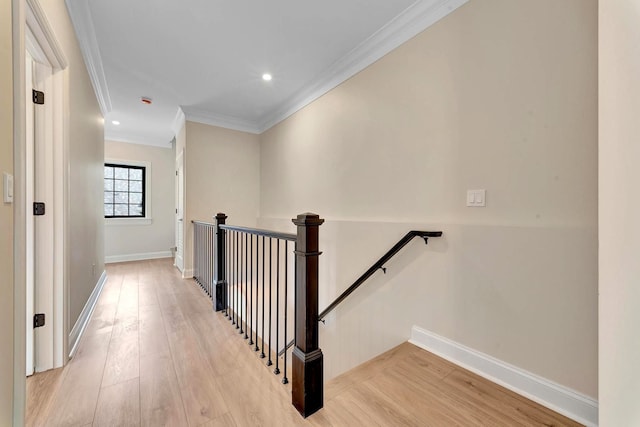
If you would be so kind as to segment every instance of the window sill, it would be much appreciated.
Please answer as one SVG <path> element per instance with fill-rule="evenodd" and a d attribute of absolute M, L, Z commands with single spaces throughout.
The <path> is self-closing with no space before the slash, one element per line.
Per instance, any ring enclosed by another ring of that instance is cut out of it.
<path fill-rule="evenodd" d="M 135 225 L 137 226 L 140 225 L 152 225 L 152 218 L 147 217 L 145 218 L 105 218 L 105 225 L 110 226 Z"/>

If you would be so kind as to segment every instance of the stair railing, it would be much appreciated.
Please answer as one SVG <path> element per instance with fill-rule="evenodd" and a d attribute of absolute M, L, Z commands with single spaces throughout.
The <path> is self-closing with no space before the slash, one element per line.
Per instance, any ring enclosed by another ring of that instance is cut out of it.
<path fill-rule="evenodd" d="M 324 318 L 332 311 L 343 301 L 357 289 L 370 277 L 378 270 L 382 270 L 385 275 L 386 273 L 386 267 L 384 267 L 386 263 L 415 237 L 420 237 L 424 239 L 425 244 L 428 244 L 428 238 L 433 237 L 438 237 L 442 236 L 442 231 L 410 231 L 377 261 L 350 286 L 321 312 L 318 317 L 318 320 L 324 322 Z"/>
<path fill-rule="evenodd" d="M 318 321 L 324 322 L 325 317 L 358 288 L 377 271 L 381 269 L 385 275 L 387 270 L 385 264 L 415 237 L 422 237 L 427 245 L 429 237 L 442 237 L 442 231 L 416 231 L 414 230 L 409 232 L 401 239 L 377 261 L 338 297 L 321 312 L 318 317 Z M 294 345 L 295 341 L 291 339 L 284 348 L 279 351 L 278 355 L 282 356 Z"/>
<path fill-rule="evenodd" d="M 215 310 L 223 313 L 256 351 L 260 351 L 260 358 L 267 358 L 267 366 L 273 365 L 272 356 L 276 359 L 274 374 L 280 374 L 278 353 L 285 348 L 289 338 L 287 329 L 290 291 L 288 287 L 289 268 L 294 268 L 294 332 L 295 347 L 292 353 L 291 379 L 292 393 L 292 403 L 305 418 L 323 407 L 323 354 L 318 345 L 318 259 L 321 253 L 318 249 L 319 227 L 324 221 L 318 215 L 310 213 L 301 214 L 291 221 L 297 226 L 297 234 L 292 234 L 227 225 L 225 213 L 218 213 L 215 217 L 215 242 L 212 287 L 213 305 Z M 283 361 L 283 383 L 288 383 L 287 356 Z M 288 262 L 291 246 L 295 247 L 293 267 Z M 280 321 L 282 317 L 283 337 L 280 337 Z"/>

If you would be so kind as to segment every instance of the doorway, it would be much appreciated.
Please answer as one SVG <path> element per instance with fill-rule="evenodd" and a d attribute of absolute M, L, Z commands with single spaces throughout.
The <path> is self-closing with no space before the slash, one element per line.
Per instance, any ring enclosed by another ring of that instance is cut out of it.
<path fill-rule="evenodd" d="M 184 276 L 184 149 L 176 156 L 176 224 L 175 228 L 176 232 L 176 246 L 175 265 Z"/>
<path fill-rule="evenodd" d="M 25 372 L 27 376 L 32 374 L 63 366 L 67 358 L 67 343 L 65 331 L 65 281 L 66 251 L 65 245 L 66 215 L 66 180 L 65 176 L 66 148 L 64 137 L 63 71 L 68 64 L 36 0 L 28 0 L 26 5 L 25 50 L 25 111 L 24 184 L 25 238 L 26 320 Z"/>

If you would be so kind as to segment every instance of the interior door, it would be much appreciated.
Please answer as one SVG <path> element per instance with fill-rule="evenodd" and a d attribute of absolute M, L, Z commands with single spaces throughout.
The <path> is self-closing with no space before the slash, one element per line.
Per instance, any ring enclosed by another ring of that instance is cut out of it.
<path fill-rule="evenodd" d="M 35 306 L 35 313 L 45 313 L 45 324 L 34 330 L 34 339 L 35 371 L 40 372 L 54 368 L 54 299 L 54 257 L 59 255 L 54 252 L 54 189 L 53 152 L 53 111 L 51 99 L 53 94 L 52 85 L 52 69 L 50 65 L 34 61 L 33 66 L 34 88 L 45 94 L 45 104 L 32 104 L 34 108 L 34 202 L 44 203 L 44 213 L 35 215 L 35 209 L 30 210 L 34 216 L 34 228 Z"/>
<path fill-rule="evenodd" d="M 184 151 L 181 151 L 176 158 L 176 256 L 175 263 L 178 269 L 182 272 L 184 271 L 184 157 L 183 155 Z"/>

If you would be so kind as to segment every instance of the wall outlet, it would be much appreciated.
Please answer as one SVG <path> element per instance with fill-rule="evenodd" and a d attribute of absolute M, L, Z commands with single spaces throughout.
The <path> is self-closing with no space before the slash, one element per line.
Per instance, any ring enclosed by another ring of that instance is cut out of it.
<path fill-rule="evenodd" d="M 486 190 L 481 189 L 479 190 L 467 190 L 467 200 L 466 207 L 486 207 Z"/>

